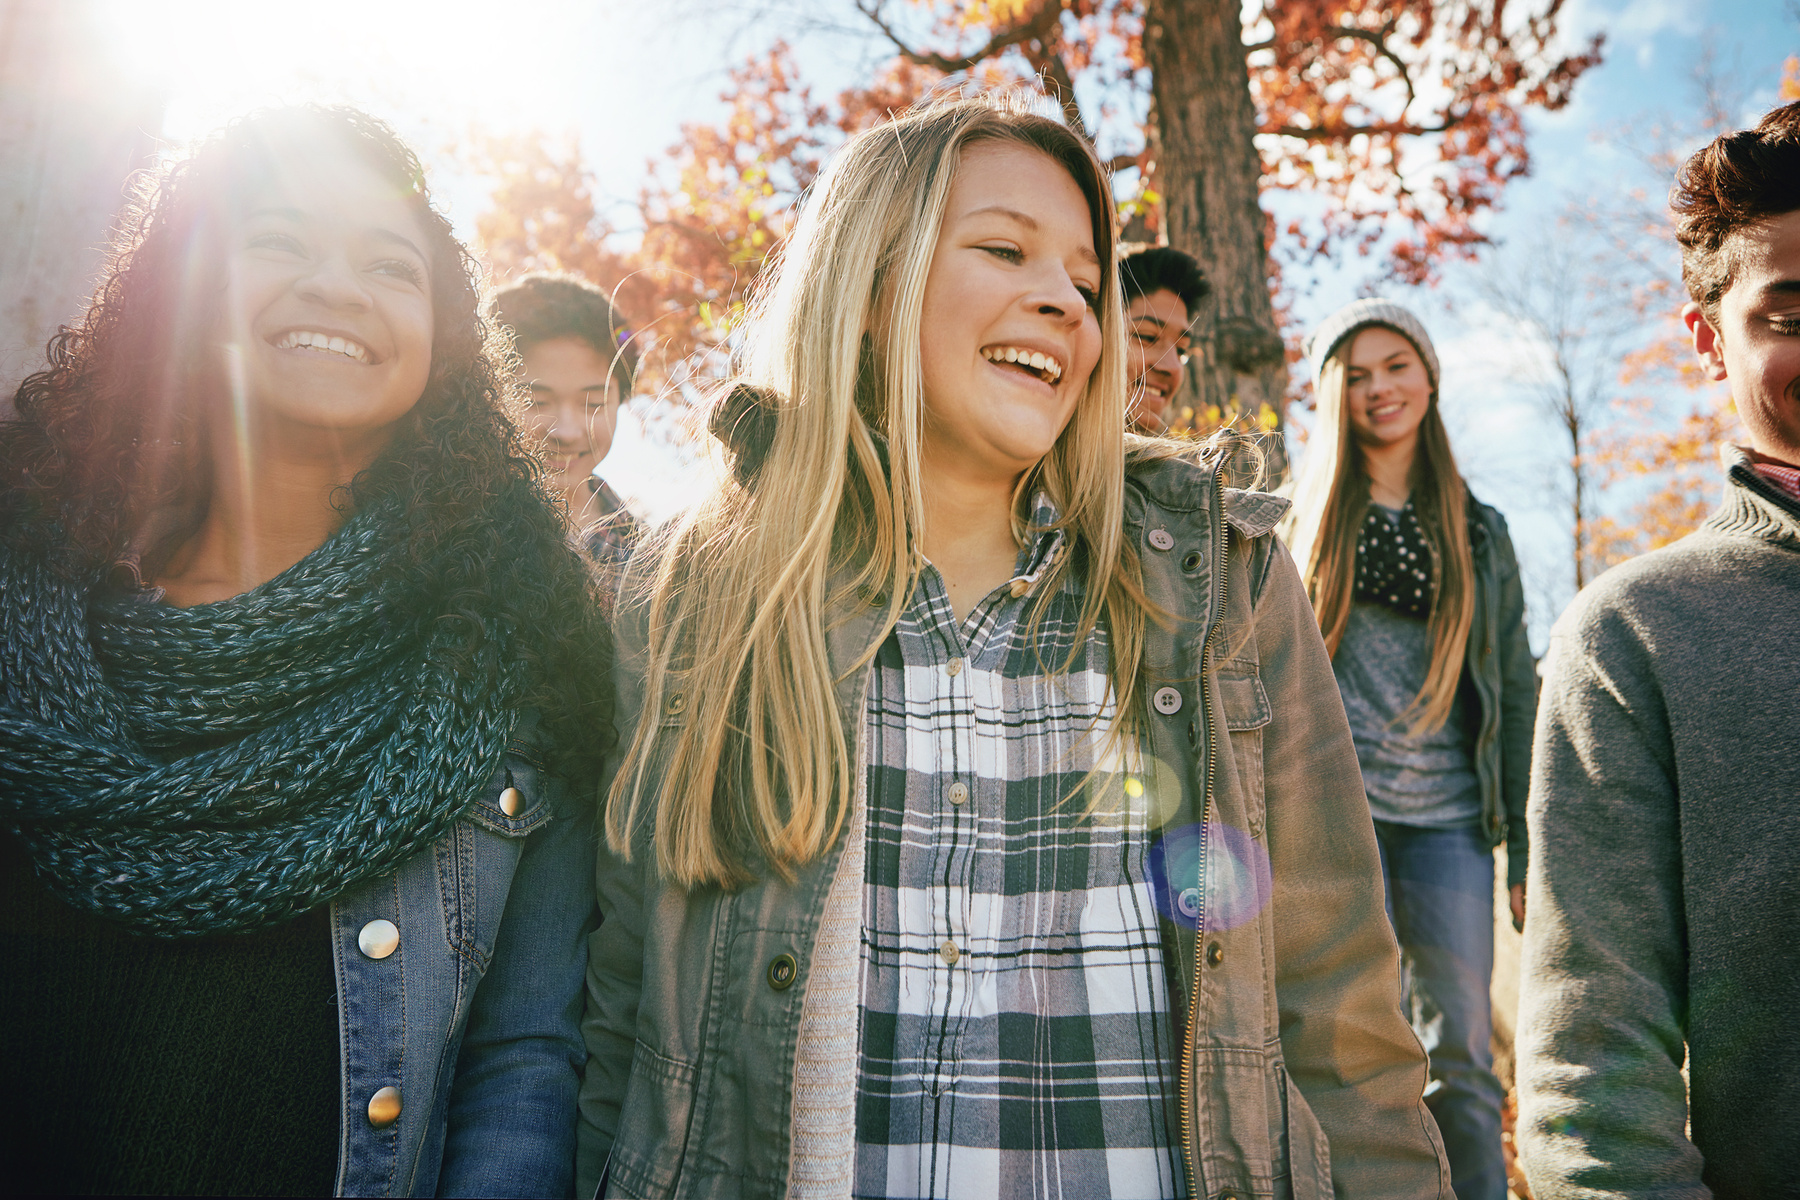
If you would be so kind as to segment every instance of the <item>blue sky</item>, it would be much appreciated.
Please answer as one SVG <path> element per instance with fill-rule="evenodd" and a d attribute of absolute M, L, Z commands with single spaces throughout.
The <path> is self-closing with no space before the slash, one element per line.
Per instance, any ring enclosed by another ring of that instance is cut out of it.
<path fill-rule="evenodd" d="M 359 103 L 394 121 L 432 160 L 440 197 L 466 233 L 486 199 L 482 183 L 459 173 L 444 149 L 474 126 L 500 131 L 533 127 L 576 140 L 598 176 L 600 199 L 626 220 L 647 160 L 678 140 L 682 123 L 716 119 L 726 70 L 779 37 L 793 42 L 805 77 L 825 96 L 856 80 L 885 56 L 847 0 L 759 0 L 755 3 L 514 0 L 504 5 L 476 0 L 318 0 L 301 23 L 277 6 L 229 0 L 97 0 L 104 37 L 129 70 L 158 80 L 170 93 L 164 136 L 184 141 L 253 106 L 302 98 Z M 1296 310 L 1309 325 L 1370 287 L 1415 306 L 1432 329 L 1444 367 L 1442 398 L 1460 460 L 1476 491 L 1510 518 L 1527 572 L 1535 641 L 1541 647 L 1549 620 L 1568 598 L 1567 526 L 1552 497 L 1557 458 L 1519 371 L 1519 334 L 1487 310 L 1479 297 L 1484 271 L 1524 264 L 1544 238 L 1568 238 L 1558 221 L 1574 199 L 1614 196 L 1622 186 L 1667 191 L 1620 143 L 1625 136 L 1685 118 L 1694 64 L 1708 46 L 1721 73 L 1741 82 L 1737 118 L 1746 123 L 1773 103 L 1784 57 L 1800 51 L 1800 25 L 1781 0 L 1568 0 L 1561 27 L 1572 46 L 1598 30 L 1607 33 L 1606 61 L 1581 80 L 1567 109 L 1528 118 L 1535 174 L 1514 184 L 1486 227 L 1497 244 L 1480 265 L 1451 267 L 1434 289 L 1410 290 L 1383 285 L 1372 261 L 1354 260 L 1322 273 Z M 692 474 L 640 439 L 629 420 L 605 472 L 658 516 L 668 514 L 695 485 Z"/>

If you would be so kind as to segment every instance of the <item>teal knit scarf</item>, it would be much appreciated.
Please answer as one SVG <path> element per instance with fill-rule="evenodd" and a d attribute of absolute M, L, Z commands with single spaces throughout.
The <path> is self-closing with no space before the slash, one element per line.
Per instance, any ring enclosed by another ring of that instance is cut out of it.
<path fill-rule="evenodd" d="M 0 550 L 0 822 L 22 839 L 48 887 L 79 909 L 164 937 L 253 929 L 295 917 L 362 881 L 382 875 L 445 835 L 500 767 L 525 684 L 496 622 L 460 607 L 455 615 L 390 563 L 404 544 L 402 521 L 380 506 L 355 516 L 327 543 L 275 579 L 229 601 L 181 609 L 98 585 L 69 583 L 32 554 Z M 469 617 L 487 624 L 473 663 L 447 651 L 466 642 Z"/>

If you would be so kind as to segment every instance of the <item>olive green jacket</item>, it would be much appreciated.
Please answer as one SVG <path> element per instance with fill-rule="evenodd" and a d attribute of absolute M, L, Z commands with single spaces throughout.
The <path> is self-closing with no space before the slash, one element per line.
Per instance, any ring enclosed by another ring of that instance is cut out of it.
<path fill-rule="evenodd" d="M 1127 472 L 1126 521 L 1150 598 L 1174 619 L 1148 629 L 1145 713 L 1155 801 L 1168 827 L 1199 824 L 1202 850 L 1190 882 L 1199 902 L 1198 930 L 1165 925 L 1165 953 L 1186 1037 L 1181 1058 L 1181 1141 L 1192 1194 L 1210 1197 L 1451 1197 L 1440 1137 L 1422 1101 L 1426 1059 L 1401 1013 L 1398 950 L 1386 914 L 1376 844 L 1346 719 L 1322 640 L 1291 560 L 1270 533 L 1286 502 L 1223 489 L 1210 471 L 1180 459 L 1141 459 Z M 604 923 L 591 939 L 585 1035 L 590 1055 L 580 1103 L 578 1193 L 641 1197 L 785 1197 L 790 1177 L 796 1052 L 814 942 L 837 866 L 857 827 L 789 882 L 775 873 L 741 890 L 684 890 L 660 880 L 645 840 L 626 864 L 602 851 L 597 883 Z M 641 603 L 624 609 L 617 629 L 619 714 L 626 727 L 648 701 L 670 726 L 707 697 L 644 696 L 645 615 Z M 873 607 L 834 627 L 828 640 L 834 664 L 855 662 L 879 630 Z M 867 672 L 840 682 L 837 701 L 860 780 Z"/>

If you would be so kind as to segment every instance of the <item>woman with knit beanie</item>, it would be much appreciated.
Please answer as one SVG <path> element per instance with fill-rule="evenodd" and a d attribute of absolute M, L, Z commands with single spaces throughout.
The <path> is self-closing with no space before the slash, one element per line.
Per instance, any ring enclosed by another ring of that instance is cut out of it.
<path fill-rule="evenodd" d="M 1389 909 L 1407 963 L 1412 1021 L 1432 1060 L 1428 1102 L 1443 1134 L 1458 1197 L 1503 1200 L 1507 1192 L 1500 1129 L 1502 1090 L 1491 1069 L 1489 993 L 1493 954 L 1493 846 L 1506 843 L 1512 921 L 1522 928 L 1527 845 L 1524 815 L 1536 694 L 1517 560 L 1502 516 L 1473 497 L 1457 470 L 1438 405 L 1439 366 L 1434 347 L 1418 317 L 1400 305 L 1371 298 L 1347 306 L 1324 323 L 1310 341 L 1319 418 L 1298 481 L 1286 531 L 1327 644 L 1352 730 L 1380 845 Z"/>
<path fill-rule="evenodd" d="M 0 952 L 0 1052 L 8 1188 L 44 1192 L 564 1195 L 571 1187 L 579 996 L 593 909 L 591 789 L 610 716 L 609 649 L 586 574 L 517 428 L 478 309 L 473 265 L 425 191 L 419 162 L 388 127 L 354 110 L 300 107 L 240 120 L 165 171 L 127 217 L 91 308 L 52 341 L 49 368 L 24 382 L 0 437 Z"/>

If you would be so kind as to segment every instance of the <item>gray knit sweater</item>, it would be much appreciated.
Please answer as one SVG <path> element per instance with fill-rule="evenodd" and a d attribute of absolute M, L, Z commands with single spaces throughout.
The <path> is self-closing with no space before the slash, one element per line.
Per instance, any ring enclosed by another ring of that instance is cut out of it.
<path fill-rule="evenodd" d="M 1800 765 L 1800 505 L 1754 473 L 1740 451 L 1729 450 L 1724 503 L 1698 532 L 1608 572 L 1582 593 L 1555 628 L 1538 722 L 1528 819 L 1532 850 L 1518 1044 L 1521 1154 L 1537 1197 L 1763 1197 L 1800 1195 Z M 1682 1083 L 1684 1041 L 1691 1075 L 1691 1112 Z"/>

